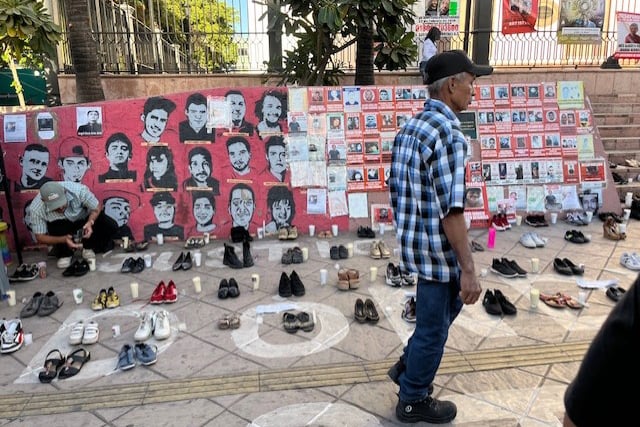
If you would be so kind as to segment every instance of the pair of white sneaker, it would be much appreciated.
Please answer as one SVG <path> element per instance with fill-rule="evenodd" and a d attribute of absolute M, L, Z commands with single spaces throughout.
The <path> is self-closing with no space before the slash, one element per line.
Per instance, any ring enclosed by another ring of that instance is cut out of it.
<path fill-rule="evenodd" d="M 169 314 L 165 309 L 160 311 L 144 312 L 139 326 L 134 335 L 134 340 L 138 342 L 147 340 L 152 336 L 157 340 L 163 340 L 169 338 L 171 334 L 171 326 L 169 320 Z"/>
<path fill-rule="evenodd" d="M 529 248 L 545 247 L 546 241 L 536 234 L 538 233 L 530 232 L 528 233 L 524 233 L 519 240 L 522 245 Z"/>
<path fill-rule="evenodd" d="M 626 252 L 621 255 L 620 263 L 625 267 L 631 270 L 636 271 L 640 271 L 640 256 L 637 252 L 627 253 Z"/>
<path fill-rule="evenodd" d="M 69 344 L 74 345 L 82 344 L 85 345 L 97 343 L 99 338 L 99 328 L 98 323 L 94 321 L 90 321 L 85 324 L 82 320 L 74 325 L 69 336 Z"/>

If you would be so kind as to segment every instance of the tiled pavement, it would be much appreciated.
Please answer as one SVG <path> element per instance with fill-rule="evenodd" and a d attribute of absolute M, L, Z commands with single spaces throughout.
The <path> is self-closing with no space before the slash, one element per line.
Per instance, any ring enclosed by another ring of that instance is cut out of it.
<path fill-rule="evenodd" d="M 137 275 L 119 273 L 120 265 L 130 255 L 119 250 L 97 258 L 97 271 L 80 278 L 64 279 L 50 258 L 47 278 L 14 285 L 19 303 L 11 308 L 4 301 L 0 307 L 1 317 L 14 318 L 34 292 L 53 290 L 65 304 L 51 316 L 24 319 L 25 331 L 33 335 L 33 343 L 14 353 L 0 356 L 0 425 L 95 426 L 399 426 L 394 414 L 397 388 L 386 376 L 386 369 L 395 362 L 413 328 L 401 319 L 402 304 L 411 288 L 391 288 L 384 283 L 385 265 L 398 259 L 374 260 L 367 256 L 372 239 L 358 239 L 353 233 L 326 240 L 305 236 L 289 242 L 267 239 L 253 242 L 254 267 L 234 271 L 222 265 L 222 241 L 214 241 L 204 248 L 204 265 L 187 271 L 171 272 L 171 265 L 183 249 L 179 244 L 151 245 L 147 252 L 154 257 L 154 266 Z M 541 303 L 536 309 L 530 308 L 529 292 L 532 285 L 546 293 L 561 291 L 577 297 L 576 277 L 560 276 L 553 271 L 553 259 L 561 256 L 586 265 L 585 280 L 618 279 L 621 286 L 628 287 L 637 275 L 619 264 L 621 253 L 638 250 L 639 226 L 631 220 L 626 241 L 614 242 L 602 238 L 602 223 L 596 218 L 580 231 L 592 235 L 591 243 L 579 245 L 563 240 L 565 231 L 576 227 L 561 223 L 537 230 L 525 225 L 497 234 L 496 248 L 473 254 L 478 274 L 496 257 L 512 258 L 529 271 L 531 257 L 540 258 L 541 272 L 522 279 L 504 279 L 490 272 L 481 281 L 484 289 L 499 288 L 519 308 L 516 316 L 502 318 L 488 315 L 480 303 L 465 307 L 452 328 L 436 383 L 436 396 L 454 401 L 459 406 L 455 426 L 560 426 L 563 412 L 562 395 L 575 374 L 587 346 L 613 305 L 601 288 L 587 292 L 587 305 L 583 310 L 553 309 Z M 87 346 L 92 358 L 76 377 L 41 385 L 36 378 L 47 351 L 56 348 L 67 354 L 72 348 L 67 342 L 70 326 L 77 320 L 95 319 L 101 327 L 99 343 Z M 117 353 L 124 343 L 131 343 L 142 311 L 164 309 L 171 313 L 172 336 L 166 341 L 149 340 L 159 348 L 158 363 L 149 367 L 138 366 L 129 372 L 114 371 Z M 313 332 L 286 333 L 282 327 L 280 311 L 289 306 L 312 313 L 317 324 Z M 378 266 L 378 278 L 372 283 L 364 276 L 359 289 L 344 292 L 335 287 L 338 265 L 357 269 L 366 277 L 371 266 Z M 306 296 L 284 300 L 276 296 L 280 274 L 297 271 L 306 287 Z M 180 295 L 177 304 L 158 306 L 144 304 L 160 280 L 176 282 Z M 382 317 L 377 324 L 360 324 L 353 319 L 353 304 L 357 298 L 373 298 Z M 123 301 L 119 309 L 91 312 L 90 303 L 99 290 L 113 285 Z M 297 246 L 309 248 L 309 260 L 302 264 L 285 266 L 280 263 L 282 249 Z M 221 279 L 235 277 L 242 293 L 237 299 L 218 300 L 217 291 Z M 534 231 L 549 239 L 545 248 L 527 250 L 517 242 L 522 232 Z M 355 257 L 335 262 L 329 259 L 329 246 L 354 243 Z M 231 311 L 242 315 L 239 330 L 218 330 L 217 320 Z M 72 299 L 72 288 L 84 288 L 84 302 L 77 306 Z M 140 284 L 140 299 L 133 301 L 128 287 L 133 280 Z M 470 230 L 470 235 L 485 246 L 487 230 Z M 393 231 L 381 236 L 392 250 L 397 246 Z M 24 262 L 41 261 L 43 253 L 26 252 Z M 201 277 L 203 292 L 196 295 L 192 281 L 193 276 Z M 329 284 L 321 287 L 319 270 L 329 269 Z M 260 288 L 252 291 L 250 277 L 254 272 L 260 275 Z M 121 336 L 112 337 L 112 325 L 120 325 Z"/>

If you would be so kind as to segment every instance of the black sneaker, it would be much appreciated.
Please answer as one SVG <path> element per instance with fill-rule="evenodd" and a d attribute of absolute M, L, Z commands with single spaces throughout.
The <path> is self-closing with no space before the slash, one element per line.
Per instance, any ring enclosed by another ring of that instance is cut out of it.
<path fill-rule="evenodd" d="M 395 364 L 390 367 L 387 373 L 388 377 L 397 385 L 399 386 L 399 375 L 407 369 L 402 358 L 402 356 Z M 434 387 L 432 382 L 428 387 L 427 393 L 430 397 L 433 393 Z"/>
<path fill-rule="evenodd" d="M 339 259 L 347 259 L 348 257 L 348 252 L 347 248 L 343 245 L 339 245 L 338 247 L 338 251 Z"/>
<path fill-rule="evenodd" d="M 333 260 L 339 260 L 340 258 L 339 254 L 339 250 L 338 246 L 331 246 L 330 251 L 330 258 Z"/>
<path fill-rule="evenodd" d="M 500 290 L 494 288 L 494 294 L 497 301 L 501 309 L 502 313 L 509 315 L 514 315 L 517 313 L 517 309 L 503 294 Z"/>
<path fill-rule="evenodd" d="M 491 271 L 501 276 L 508 278 L 513 278 L 518 277 L 518 273 L 511 268 L 500 260 L 494 257 L 491 268 Z"/>
<path fill-rule="evenodd" d="M 554 265 L 554 270 L 560 274 L 569 276 L 573 275 L 573 271 L 571 269 L 563 260 L 559 258 L 555 258 L 554 260 L 553 267 Z"/>
<path fill-rule="evenodd" d="M 502 263 L 506 265 L 511 268 L 511 269 L 517 273 L 518 277 L 526 277 L 527 275 L 527 271 L 526 271 L 519 266 L 515 260 L 509 260 L 505 258 L 502 258 Z"/>
<path fill-rule="evenodd" d="M 401 422 L 408 423 L 414 423 L 422 421 L 435 424 L 443 424 L 451 421 L 457 416 L 457 409 L 454 403 L 449 401 L 443 401 L 427 396 L 424 400 L 417 402 L 407 402 L 399 401 L 396 407 L 396 416 Z"/>
<path fill-rule="evenodd" d="M 502 311 L 501 306 L 493 292 L 491 290 L 487 289 L 484 296 L 482 304 L 488 314 L 495 315 L 502 315 Z"/>

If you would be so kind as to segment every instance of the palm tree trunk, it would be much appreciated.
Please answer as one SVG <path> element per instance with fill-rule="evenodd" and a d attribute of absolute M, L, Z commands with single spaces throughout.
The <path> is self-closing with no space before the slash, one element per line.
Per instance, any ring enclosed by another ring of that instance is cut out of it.
<path fill-rule="evenodd" d="M 96 43 L 92 35 L 88 17 L 88 8 L 86 0 L 63 0 L 67 24 L 67 38 L 69 42 L 71 55 L 75 72 L 76 90 L 76 102 L 81 103 L 100 101 L 105 100 L 103 89 L 101 83 L 99 66 Z"/>
<path fill-rule="evenodd" d="M 373 32 L 371 26 L 360 28 L 358 35 L 356 55 L 356 60 L 355 85 L 363 86 L 370 85 L 375 85 L 373 49 Z"/>
<path fill-rule="evenodd" d="M 13 86 L 15 90 L 18 97 L 20 107 L 23 109 L 27 106 L 26 105 L 24 97 L 23 88 L 18 75 L 14 56 L 11 48 L 7 47 L 4 53 L 3 58 L 5 58 L 11 71 L 13 80 Z"/>

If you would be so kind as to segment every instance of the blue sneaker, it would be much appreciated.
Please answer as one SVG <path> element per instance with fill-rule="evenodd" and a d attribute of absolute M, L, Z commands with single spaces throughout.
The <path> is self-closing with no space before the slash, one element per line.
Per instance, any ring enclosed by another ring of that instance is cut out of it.
<path fill-rule="evenodd" d="M 131 345 L 125 344 L 122 348 L 118 356 L 118 361 L 116 369 L 120 369 L 124 371 L 131 369 L 135 367 L 134 354 Z"/>
<path fill-rule="evenodd" d="M 142 365 L 146 366 L 153 365 L 157 360 L 157 347 L 152 348 L 152 347 L 145 343 L 137 343 L 134 348 L 135 353 L 135 357 Z"/>

